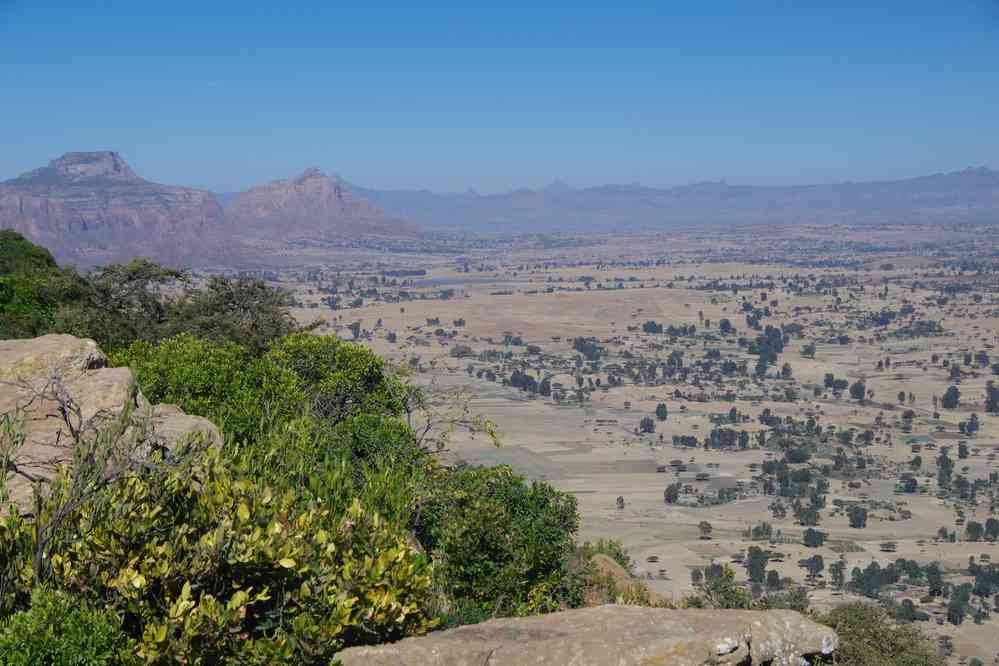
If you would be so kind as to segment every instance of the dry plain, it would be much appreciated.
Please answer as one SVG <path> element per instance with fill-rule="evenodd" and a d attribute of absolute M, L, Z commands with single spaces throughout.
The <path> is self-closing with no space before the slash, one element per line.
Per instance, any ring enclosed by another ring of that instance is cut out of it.
<path fill-rule="evenodd" d="M 314 274 L 281 277 L 299 301 L 296 317 L 362 343 L 411 370 L 414 380 L 432 391 L 469 390 L 470 407 L 497 423 L 503 440 L 498 448 L 486 437 L 457 432 L 444 455 L 472 463 L 509 464 L 518 472 L 572 493 L 579 503 L 581 539 L 613 538 L 624 544 L 649 588 L 677 601 L 696 591 L 691 572 L 713 563 L 730 564 L 739 581 L 748 581 L 743 563 L 750 545 L 771 550 L 767 568 L 807 590 L 813 608 L 865 598 L 850 582 L 853 568 L 886 567 L 900 558 L 941 565 L 950 589 L 968 581 L 969 556 L 984 564 L 999 554 L 994 540 L 967 532 L 972 523 L 985 524 L 994 514 L 999 418 L 987 401 L 999 331 L 999 287 L 990 243 L 978 243 L 972 229 L 939 234 L 921 228 L 904 235 L 894 228 L 783 233 L 754 229 L 711 235 L 695 233 L 624 238 L 606 237 L 572 246 L 471 249 L 457 257 L 423 254 L 317 268 Z M 954 661 L 975 656 L 989 663 L 999 652 L 999 635 L 988 597 L 974 596 L 962 623 L 947 622 L 948 596 L 931 596 L 919 583 L 896 581 L 866 595 L 892 605 L 907 597 L 930 616 L 921 626 L 944 639 Z M 796 447 L 808 450 L 808 461 L 787 465 L 811 474 L 802 491 L 774 489 L 772 467 Z M 759 372 L 759 341 L 772 327 L 780 348 L 773 361 Z M 748 441 L 704 447 L 715 429 L 747 432 Z M 817 519 L 800 510 L 821 478 Z M 825 534 L 824 545 L 808 548 L 801 540 L 808 527 Z M 820 554 L 825 564 L 818 576 L 808 576 L 802 562 Z M 846 584 L 835 584 L 829 566 L 844 561 Z M 941 482 L 939 457 L 944 450 L 954 471 Z M 944 407 L 944 397 L 952 386 L 960 390 L 959 404 Z M 663 491 L 676 482 L 682 498 L 667 503 Z M 770 538 L 752 539 L 749 528 L 766 524 Z M 854 506 L 865 511 L 864 527 L 851 525 Z M 675 328 L 673 333 L 643 328 L 646 322 Z M 901 488 L 910 476 L 917 483 L 913 493 Z M 666 419 L 655 416 L 659 404 L 666 405 Z M 829 387 L 828 374 L 846 385 Z M 967 432 L 973 414 L 979 427 Z"/>

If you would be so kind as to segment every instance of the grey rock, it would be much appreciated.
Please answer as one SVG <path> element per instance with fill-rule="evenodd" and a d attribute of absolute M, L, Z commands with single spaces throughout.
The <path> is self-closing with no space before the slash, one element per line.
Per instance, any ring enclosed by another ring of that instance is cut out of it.
<path fill-rule="evenodd" d="M 344 666 L 495 666 L 545 665 L 550 666 L 700 666 L 710 664 L 772 664 L 776 666 L 799 666 L 806 655 L 832 653 L 839 643 L 834 631 L 793 611 L 679 610 L 607 605 L 532 617 L 498 619 L 378 646 L 349 648 L 338 655 Z"/>
<path fill-rule="evenodd" d="M 71 436 L 55 395 L 60 395 L 79 412 L 68 417 L 73 424 L 92 423 L 96 428 L 119 417 L 127 408 L 146 424 L 149 443 L 169 447 L 196 435 L 210 442 L 221 442 L 221 435 L 217 427 L 205 418 L 184 414 L 179 408 L 169 405 L 151 405 L 137 388 L 131 371 L 127 368 L 111 368 L 105 355 L 94 341 L 67 335 L 47 335 L 32 339 L 0 340 L 0 414 L 16 415 L 26 438 L 14 460 L 22 469 L 36 476 L 51 476 L 59 466 L 72 462 Z M 23 478 L 15 477 L 7 484 L 13 500 L 20 502 L 27 498 L 30 488 Z"/>

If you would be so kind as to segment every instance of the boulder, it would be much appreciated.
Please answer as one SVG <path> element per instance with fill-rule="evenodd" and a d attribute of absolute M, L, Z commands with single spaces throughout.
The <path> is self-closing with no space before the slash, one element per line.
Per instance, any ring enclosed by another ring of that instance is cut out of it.
<path fill-rule="evenodd" d="M 696 666 L 711 664 L 772 664 L 776 666 L 800 666 L 806 655 L 829 654 L 838 646 L 836 632 L 793 611 L 679 610 L 617 605 L 606 605 L 532 617 L 497 619 L 379 646 L 349 648 L 337 656 L 345 666 L 525 666 L 533 664 L 549 666 Z"/>
<path fill-rule="evenodd" d="M 17 415 L 25 438 L 14 459 L 21 469 L 35 476 L 51 476 L 60 465 L 72 462 L 70 425 L 75 428 L 90 426 L 97 428 L 116 419 L 127 409 L 147 424 L 149 442 L 168 447 L 193 436 L 202 436 L 208 441 L 222 441 L 217 427 L 206 419 L 185 414 L 178 408 L 168 405 L 151 406 L 138 389 L 129 368 L 108 368 L 108 359 L 93 340 L 76 338 L 70 335 L 46 335 L 34 339 L 0 340 L 0 415 Z M 14 477 L 7 486 L 16 502 L 27 498 L 29 486 L 22 477 Z M 67 414 L 61 413 L 61 405 L 70 406 Z"/>

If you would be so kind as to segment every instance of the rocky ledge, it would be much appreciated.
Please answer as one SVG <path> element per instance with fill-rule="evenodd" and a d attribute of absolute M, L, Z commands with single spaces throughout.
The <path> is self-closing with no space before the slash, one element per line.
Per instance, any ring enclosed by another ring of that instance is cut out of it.
<path fill-rule="evenodd" d="M 528 665 L 567 666 L 691 666 L 731 664 L 772 664 L 776 666 L 800 666 L 808 655 L 832 653 L 839 641 L 832 629 L 816 623 L 793 611 L 677 610 L 617 605 L 607 605 L 532 617 L 498 619 L 378 646 L 349 648 L 338 655 L 344 666 L 524 666 Z"/>

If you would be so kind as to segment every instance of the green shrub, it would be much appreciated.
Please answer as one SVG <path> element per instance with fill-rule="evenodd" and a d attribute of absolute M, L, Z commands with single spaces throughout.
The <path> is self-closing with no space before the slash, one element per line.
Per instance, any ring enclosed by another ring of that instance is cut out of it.
<path fill-rule="evenodd" d="M 320 499 L 334 510 L 344 509 L 356 498 L 400 528 L 410 525 L 424 487 L 429 456 L 420 449 L 410 428 L 398 418 L 364 413 L 331 426 L 306 415 L 275 427 L 233 453 L 239 474 L 276 489 L 294 491 L 298 502 L 305 503 Z"/>
<path fill-rule="evenodd" d="M 319 336 L 303 332 L 289 335 L 274 342 L 266 355 L 266 359 L 296 375 L 310 403 L 310 412 L 316 418 L 327 423 L 334 423 L 359 414 L 402 415 L 411 391 L 387 372 L 385 361 L 361 345 L 344 342 L 333 336 Z"/>
<path fill-rule="evenodd" d="M 945 660 L 941 658 L 935 645 L 913 624 L 897 626 L 882 607 L 871 604 L 857 603 L 837 607 L 827 614 L 815 616 L 816 620 L 833 628 L 839 636 L 839 646 L 834 653 L 820 662 L 845 666 L 944 666 Z"/>
<path fill-rule="evenodd" d="M 135 642 L 123 632 L 120 621 L 115 614 L 90 608 L 78 598 L 62 592 L 39 589 L 32 595 L 29 609 L 14 614 L 0 625 L 0 666 L 121 666 L 140 663 L 135 653 Z"/>
<path fill-rule="evenodd" d="M 415 527 L 417 538 L 433 556 L 439 584 L 453 600 L 474 602 L 489 610 L 491 614 L 523 614 L 553 610 L 581 603 L 581 583 L 572 580 L 566 568 L 573 550 L 573 539 L 578 523 L 575 498 L 540 482 L 529 483 L 506 466 L 493 467 L 467 467 L 439 470 L 433 475 Z"/>
<path fill-rule="evenodd" d="M 61 304 L 80 298 L 85 292 L 85 282 L 71 270 L 60 269 L 46 249 L 31 243 L 15 232 L 8 230 L 0 230 L 0 339 L 34 337 L 51 331 L 57 311 Z"/>
<path fill-rule="evenodd" d="M 304 397 L 295 374 L 266 359 L 255 358 L 243 347 L 235 343 L 214 343 L 185 333 L 155 344 L 141 340 L 109 356 L 113 365 L 126 365 L 132 368 L 141 391 L 151 402 L 175 404 L 188 413 L 204 416 L 212 420 L 229 436 L 239 442 L 258 435 L 272 424 L 290 418 L 301 410 Z"/>
<path fill-rule="evenodd" d="M 355 501 L 341 514 L 316 501 L 307 509 L 299 508 L 292 491 L 281 494 L 247 480 L 233 477 L 219 452 L 212 450 L 179 466 L 126 477 L 110 485 L 100 497 L 72 510 L 70 528 L 52 550 L 50 584 L 120 614 L 127 632 L 139 640 L 138 654 L 150 663 L 272 663 L 327 664 L 341 646 L 386 641 L 425 631 L 433 625 L 424 612 L 431 582 L 429 562 L 390 525 Z"/>

